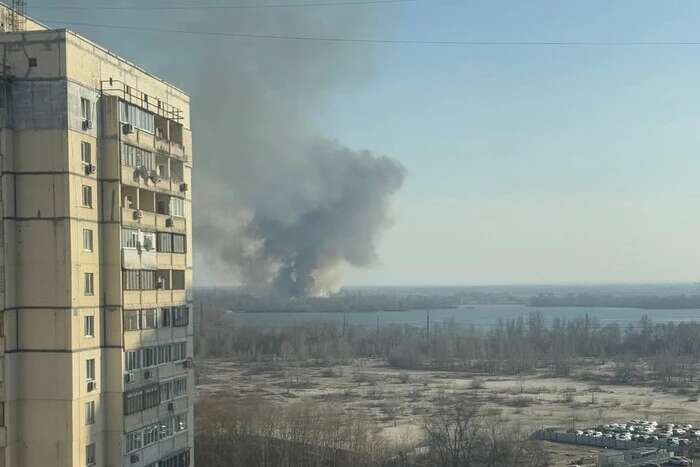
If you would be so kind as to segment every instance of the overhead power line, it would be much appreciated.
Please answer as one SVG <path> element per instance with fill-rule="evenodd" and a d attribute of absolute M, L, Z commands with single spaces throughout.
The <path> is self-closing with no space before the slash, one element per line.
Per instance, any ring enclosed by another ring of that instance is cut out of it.
<path fill-rule="evenodd" d="M 266 34 L 216 31 L 205 31 L 159 28 L 124 25 L 112 25 L 63 20 L 45 19 L 44 22 L 57 24 L 109 29 L 132 30 L 148 32 L 224 37 L 295 41 L 304 41 L 336 43 L 405 45 L 454 46 L 487 47 L 664 47 L 687 46 L 700 46 L 700 41 L 474 41 L 438 40 L 381 39 L 302 35 Z"/>
<path fill-rule="evenodd" d="M 316 7 L 357 6 L 374 6 L 389 5 L 419 2 L 423 0 L 344 0 L 335 2 L 323 1 L 300 3 L 253 4 L 227 5 L 192 4 L 184 5 L 156 6 L 124 6 L 92 5 L 88 6 L 70 5 L 43 5 L 32 6 L 32 10 L 44 10 L 48 9 L 57 10 L 109 10 L 113 11 L 126 10 L 150 10 L 154 11 L 173 10 L 209 10 L 216 9 L 220 10 L 243 9 L 305 8 Z"/>

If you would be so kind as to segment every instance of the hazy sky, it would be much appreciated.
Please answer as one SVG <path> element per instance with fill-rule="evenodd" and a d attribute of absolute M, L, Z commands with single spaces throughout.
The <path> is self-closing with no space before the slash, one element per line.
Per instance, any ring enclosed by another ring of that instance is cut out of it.
<path fill-rule="evenodd" d="M 393 203 L 394 223 L 379 244 L 379 262 L 373 268 L 345 271 L 344 284 L 444 284 L 696 281 L 700 276 L 700 46 L 660 47 L 534 47 L 326 44 L 322 47 L 359 49 L 373 58 L 367 70 L 337 84 L 321 103 L 313 102 L 313 119 L 319 130 L 354 149 L 367 149 L 396 158 L 406 167 L 406 182 Z M 310 35 L 324 30 L 324 15 L 363 16 L 351 36 L 366 38 L 497 41 L 699 41 L 700 2 L 689 0 L 669 2 L 633 0 L 503 1 L 420 0 L 412 3 L 378 6 L 315 8 L 320 30 L 284 31 Z M 74 25 L 73 29 L 100 41 L 178 84 L 182 70 L 170 64 L 166 53 L 156 57 L 143 51 L 154 34 L 132 33 L 126 43 L 118 32 Z M 213 30 L 224 30 L 228 25 L 205 17 L 217 12 L 197 10 L 186 19 L 176 13 L 141 12 L 141 16 L 159 26 L 212 24 Z M 30 14 L 45 19 L 84 19 L 109 24 L 128 24 L 131 16 L 124 13 L 95 14 L 30 8 Z M 272 14 L 279 22 L 298 11 L 240 10 L 238 28 Z M 226 53 L 225 41 L 236 47 L 253 47 L 254 40 L 222 39 L 216 43 Z M 60 4 L 44 0 L 30 3 L 35 6 Z M 114 2 L 109 5 L 133 5 L 138 3 Z"/>

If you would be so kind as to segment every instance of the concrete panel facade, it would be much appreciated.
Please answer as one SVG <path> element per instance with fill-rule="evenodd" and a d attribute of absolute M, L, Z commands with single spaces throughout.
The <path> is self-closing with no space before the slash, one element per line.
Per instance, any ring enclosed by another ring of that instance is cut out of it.
<path fill-rule="evenodd" d="M 91 467 L 158 467 L 175 457 L 177 467 L 193 466 L 193 323 L 191 301 L 192 267 L 191 183 L 192 153 L 188 95 L 92 42 L 67 30 L 47 30 L 29 19 L 26 32 L 0 32 L 0 164 L 0 238 L 0 298 L 2 302 L 0 333 L 0 402 L 3 406 L 0 429 L 6 441 L 0 444 L 0 467 Z M 0 31 L 7 31 L 8 8 L 0 4 Z"/>

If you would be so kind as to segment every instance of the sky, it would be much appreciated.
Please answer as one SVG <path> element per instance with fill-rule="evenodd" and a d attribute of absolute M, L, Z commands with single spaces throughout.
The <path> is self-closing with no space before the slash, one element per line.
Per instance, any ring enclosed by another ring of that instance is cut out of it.
<path fill-rule="evenodd" d="M 404 165 L 405 183 L 392 199 L 391 224 L 377 242 L 377 260 L 366 268 L 344 267 L 340 281 L 344 285 L 438 285 L 697 281 L 700 276 L 700 131 L 700 46 L 586 46 L 493 46 L 323 43 L 307 47 L 310 54 L 329 47 L 337 59 L 327 63 L 344 75 L 311 101 L 304 87 L 304 75 L 270 67 L 258 71 L 277 74 L 289 100 L 298 99 L 314 129 L 350 148 L 389 156 Z M 218 10 L 180 12 L 158 11 L 103 12 L 50 9 L 52 5 L 89 5 L 93 2 L 50 2 L 30 1 L 29 14 L 40 19 L 107 24 L 151 24 L 156 26 L 274 34 L 333 35 L 337 22 L 346 17 L 354 26 L 338 34 L 359 38 L 466 41 L 699 41 L 700 3 L 689 0 L 669 2 L 634 0 L 505 1 L 429 0 L 374 6 L 367 5 L 239 10 L 224 19 Z M 128 32 L 73 24 L 71 28 L 113 49 L 174 83 L 196 87 L 196 73 L 185 65 L 173 64 L 167 49 L 154 56 L 149 43 L 188 41 L 190 47 L 214 47 L 222 54 L 243 54 L 258 47 L 285 48 L 287 43 L 262 39 L 175 37 L 149 32 Z M 108 5 L 158 5 L 171 3 L 146 0 L 142 2 L 113 2 Z M 243 4 L 197 0 L 197 5 Z M 295 21 L 295 15 L 312 15 L 315 21 Z M 206 274 L 197 276 L 199 283 L 210 282 Z"/>

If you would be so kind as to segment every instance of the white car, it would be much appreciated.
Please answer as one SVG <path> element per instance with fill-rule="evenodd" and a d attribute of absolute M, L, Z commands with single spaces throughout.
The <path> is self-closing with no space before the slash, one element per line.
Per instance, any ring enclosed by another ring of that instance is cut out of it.
<path fill-rule="evenodd" d="M 691 464 L 690 460 L 684 457 L 678 456 L 672 456 L 670 460 L 670 464 L 674 465 L 685 466 L 690 466 Z"/>

